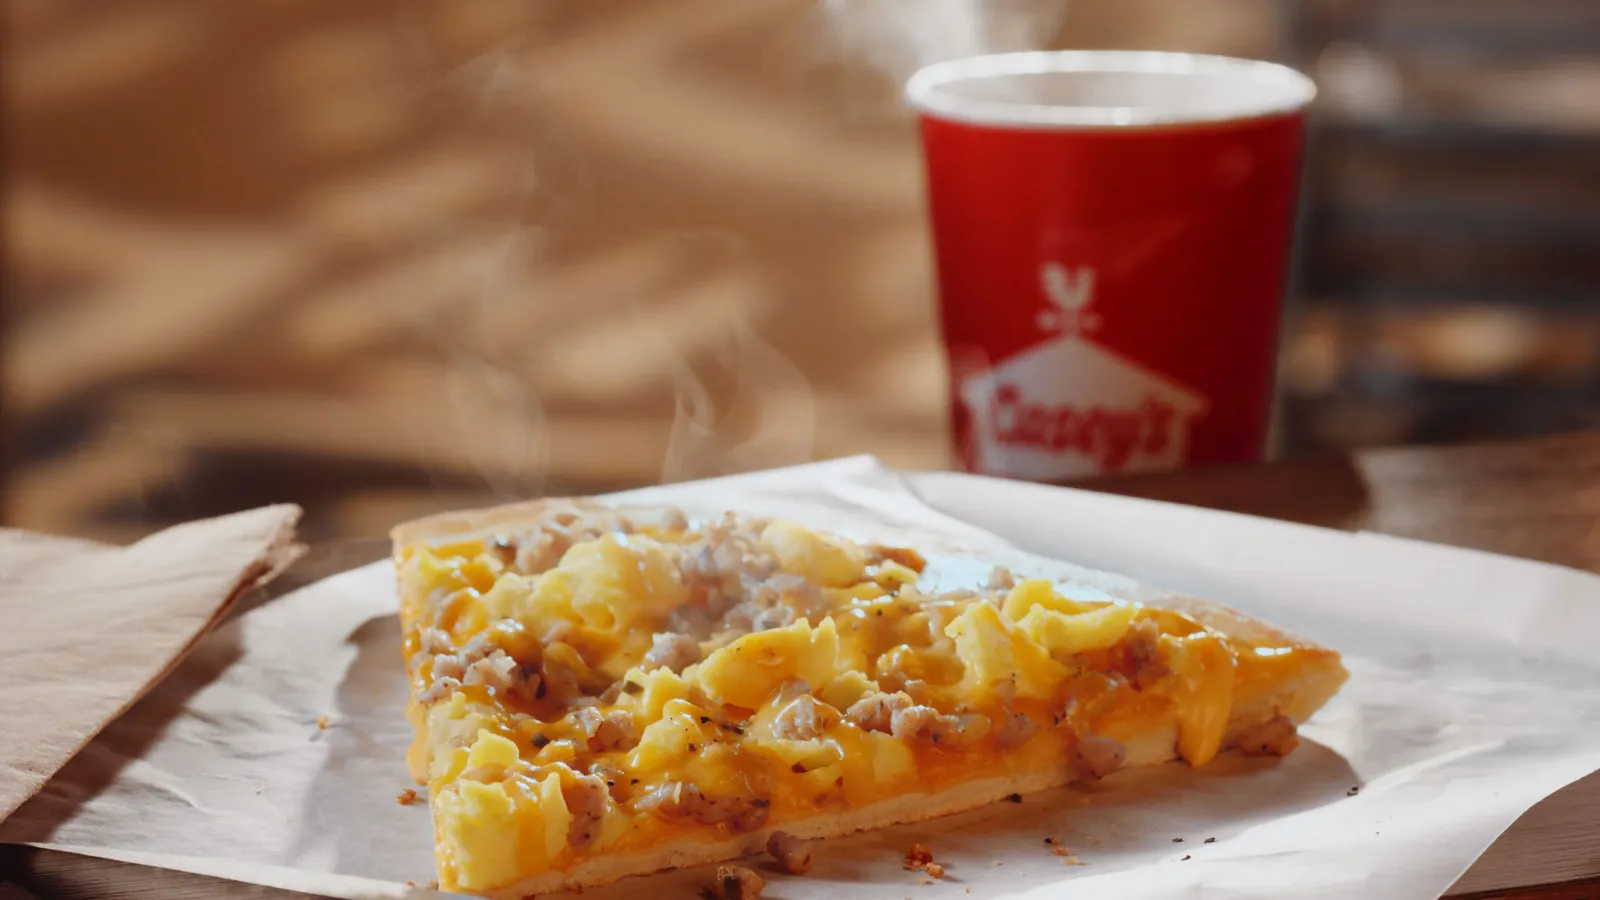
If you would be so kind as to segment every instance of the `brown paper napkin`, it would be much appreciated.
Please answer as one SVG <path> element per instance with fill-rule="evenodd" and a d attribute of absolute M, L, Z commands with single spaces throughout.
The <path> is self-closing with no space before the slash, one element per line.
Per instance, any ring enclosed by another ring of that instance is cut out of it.
<path fill-rule="evenodd" d="M 0 707 L 0 820 L 10 815 L 110 721 L 140 697 L 174 665 L 240 594 L 274 575 L 301 552 L 292 539 L 300 508 L 281 504 L 171 528 L 125 548 L 0 529 Z"/>

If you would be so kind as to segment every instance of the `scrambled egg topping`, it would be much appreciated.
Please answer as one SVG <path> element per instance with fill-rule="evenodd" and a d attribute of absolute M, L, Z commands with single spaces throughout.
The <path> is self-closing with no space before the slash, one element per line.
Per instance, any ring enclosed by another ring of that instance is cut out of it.
<path fill-rule="evenodd" d="M 401 549 L 399 557 L 419 739 L 412 765 L 432 789 L 442 881 L 447 888 L 487 891 L 606 851 L 644 846 L 699 831 L 713 838 L 981 777 L 1058 767 L 1092 778 L 1121 764 L 1121 745 L 1153 721 L 1175 723 L 1182 758 L 1202 766 L 1223 747 L 1240 657 L 1256 655 L 1179 613 L 1118 602 L 1080 602 L 1046 581 L 997 578 L 993 590 L 927 594 L 917 587 L 923 560 L 909 550 L 864 546 L 788 522 L 750 523 L 734 518 L 699 525 L 674 517 L 646 526 L 609 513 L 596 523 L 572 514 L 529 535 Z"/>

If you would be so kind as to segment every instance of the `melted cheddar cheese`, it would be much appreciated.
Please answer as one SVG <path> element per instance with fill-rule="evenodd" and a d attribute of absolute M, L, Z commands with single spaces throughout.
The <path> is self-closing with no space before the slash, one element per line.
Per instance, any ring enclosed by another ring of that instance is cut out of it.
<path fill-rule="evenodd" d="M 1007 589 L 931 594 L 918 589 L 921 558 L 911 551 L 869 548 L 789 522 L 636 524 L 611 517 L 595 530 L 570 520 L 528 535 L 396 548 L 418 743 L 410 754 L 414 771 L 431 789 L 441 884 L 448 889 L 485 893 L 588 858 L 703 835 L 706 840 L 982 778 L 1082 765 L 1074 750 L 1088 737 L 1128 741 L 1154 724 L 1175 726 L 1179 753 L 1192 765 L 1204 765 L 1225 745 L 1236 683 L 1281 663 L 1294 649 L 1242 646 L 1177 611 L 1065 597 L 1049 580 L 1024 580 Z"/>

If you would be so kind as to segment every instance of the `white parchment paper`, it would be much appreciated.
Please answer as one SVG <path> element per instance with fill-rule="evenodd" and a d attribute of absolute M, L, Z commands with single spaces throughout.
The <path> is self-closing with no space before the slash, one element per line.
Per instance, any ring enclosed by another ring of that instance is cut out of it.
<path fill-rule="evenodd" d="M 1302 748 L 1281 762 L 1226 757 L 1198 772 L 1173 764 L 944 819 L 825 843 L 816 870 L 801 879 L 773 875 L 768 897 L 842 900 L 871 897 L 1230 898 L 1437 898 L 1520 812 L 1600 764 L 1600 577 L 1536 563 L 1364 534 L 1350 534 L 1119 497 L 948 474 L 901 476 L 860 458 L 618 496 L 621 502 L 675 502 L 693 510 L 737 509 L 790 516 L 869 538 L 878 530 L 918 530 L 926 540 L 1005 560 L 1026 575 L 1084 574 L 1065 558 L 1226 602 L 1342 649 L 1353 675 L 1345 690 L 1303 730 Z M 400 896 L 433 877 L 427 807 L 395 801 L 409 784 L 402 757 L 409 739 L 391 568 L 384 562 L 335 577 L 246 614 L 213 634 L 178 672 L 105 732 L 37 797 L 0 827 L 1 838 L 348 897 Z M 589 891 L 583 897 L 689 896 L 708 881 L 705 871 L 688 870 Z M 913 840 L 930 846 L 951 877 L 925 886 L 898 862 Z M 1111 593 L 1138 594 L 1137 582 L 1105 575 L 1095 582 Z M 939 575 L 954 582 L 988 570 L 955 563 Z M 1051 853 L 1046 836 L 1072 849 L 1080 866 Z"/>

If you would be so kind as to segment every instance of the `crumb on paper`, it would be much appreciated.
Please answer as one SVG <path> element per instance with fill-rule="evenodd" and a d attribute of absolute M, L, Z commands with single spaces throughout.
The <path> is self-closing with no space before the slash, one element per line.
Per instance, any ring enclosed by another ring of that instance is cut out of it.
<path fill-rule="evenodd" d="M 1180 861 L 1187 861 L 1191 859 L 1193 855 L 1184 855 L 1186 856 L 1182 857 Z"/>
<path fill-rule="evenodd" d="M 768 852 L 774 859 L 781 870 L 788 874 L 795 875 L 803 874 L 811 869 L 813 864 L 813 852 L 810 844 L 782 831 L 774 831 L 770 836 L 766 846 Z"/>
<path fill-rule="evenodd" d="M 997 859 L 991 861 L 991 867 L 999 867 L 1003 865 L 1003 861 Z"/>
<path fill-rule="evenodd" d="M 964 887 L 962 892 L 969 894 L 971 893 L 971 888 L 969 887 Z"/>
<path fill-rule="evenodd" d="M 433 890 L 437 890 L 439 887 L 439 882 L 436 880 L 430 880 L 424 883 L 423 887 Z"/>
<path fill-rule="evenodd" d="M 1354 796 L 1360 793 L 1360 785 L 1354 785 L 1349 788 L 1347 792 L 1346 796 Z"/>
<path fill-rule="evenodd" d="M 1175 837 L 1170 840 L 1175 843 L 1180 843 L 1184 842 L 1184 838 L 1180 837 Z"/>
<path fill-rule="evenodd" d="M 411 887 L 417 886 L 413 880 L 407 880 L 405 883 L 406 886 Z"/>
<path fill-rule="evenodd" d="M 1087 865 L 1076 856 L 1069 853 L 1057 854 L 1062 857 L 1062 864 L 1069 866 L 1081 867 Z"/>
<path fill-rule="evenodd" d="M 917 879 L 917 884 L 920 886 L 924 886 L 932 884 L 933 880 L 930 878 L 924 876 Z"/>
<path fill-rule="evenodd" d="M 1209 837 L 1204 840 L 1204 843 L 1209 844 L 1215 843 L 1218 839 L 1215 837 Z"/>
<path fill-rule="evenodd" d="M 316 725 L 319 730 L 325 730 L 329 725 L 329 716 L 323 715 L 316 720 Z"/>
<path fill-rule="evenodd" d="M 766 882 L 757 873 L 745 866 L 728 864 L 718 866 L 710 896 L 717 900 L 753 900 L 761 895 Z"/>
<path fill-rule="evenodd" d="M 904 867 L 908 870 L 919 871 L 935 879 L 943 878 L 945 874 L 945 868 L 940 864 L 935 862 L 931 850 L 919 843 L 913 843 L 907 849 L 904 859 Z"/>
<path fill-rule="evenodd" d="M 409 788 L 398 793 L 397 802 L 401 805 L 412 805 L 419 799 L 417 791 Z"/>

